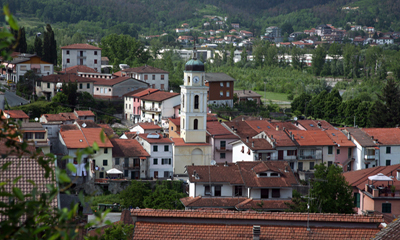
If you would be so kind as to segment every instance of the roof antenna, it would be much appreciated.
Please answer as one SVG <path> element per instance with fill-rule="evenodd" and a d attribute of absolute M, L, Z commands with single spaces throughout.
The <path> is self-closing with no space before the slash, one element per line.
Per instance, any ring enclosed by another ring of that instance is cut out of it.
<path fill-rule="evenodd" d="M 194 41 L 193 54 L 193 59 L 196 60 L 197 60 L 197 56 L 196 43 L 196 37 L 194 37 Z"/>

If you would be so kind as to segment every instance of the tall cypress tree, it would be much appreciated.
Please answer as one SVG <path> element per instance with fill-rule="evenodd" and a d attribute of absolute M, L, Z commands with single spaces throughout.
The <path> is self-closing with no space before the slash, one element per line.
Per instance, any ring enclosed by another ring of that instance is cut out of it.
<path fill-rule="evenodd" d="M 43 55 L 43 46 L 42 39 L 40 37 L 36 36 L 35 39 L 34 46 L 34 50 L 36 54 L 40 57 L 44 56 Z"/>
<path fill-rule="evenodd" d="M 21 29 L 20 27 L 19 34 L 19 42 L 18 47 L 17 47 L 19 52 L 24 53 L 28 52 L 27 51 L 27 47 L 26 36 L 24 27 L 22 27 Z"/>
<path fill-rule="evenodd" d="M 56 42 L 54 37 L 54 33 L 52 29 L 50 24 L 47 24 L 46 27 L 46 31 L 44 32 L 43 49 L 43 60 L 53 64 L 56 65 L 57 63 L 57 59 Z"/>

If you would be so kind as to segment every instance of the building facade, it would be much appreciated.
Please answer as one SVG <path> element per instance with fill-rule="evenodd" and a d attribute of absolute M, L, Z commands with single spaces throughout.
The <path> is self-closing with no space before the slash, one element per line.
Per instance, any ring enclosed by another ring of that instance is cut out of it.
<path fill-rule="evenodd" d="M 78 65 L 83 65 L 92 68 L 97 72 L 101 72 L 101 48 L 92 45 L 86 44 L 74 44 L 70 45 L 61 47 L 62 55 L 62 69 L 64 69 Z"/>

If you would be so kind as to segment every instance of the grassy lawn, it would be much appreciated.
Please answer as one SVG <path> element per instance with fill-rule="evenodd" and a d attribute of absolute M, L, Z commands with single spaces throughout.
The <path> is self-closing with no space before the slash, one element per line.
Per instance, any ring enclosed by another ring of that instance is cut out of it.
<path fill-rule="evenodd" d="M 267 90 L 266 95 L 267 101 L 271 100 L 272 101 L 286 101 L 291 102 L 287 97 L 288 94 L 283 93 L 269 92 Z M 254 91 L 261 95 L 261 99 L 264 100 L 265 100 L 265 95 L 264 91 Z M 240 89 L 234 89 L 237 90 L 242 90 Z"/>

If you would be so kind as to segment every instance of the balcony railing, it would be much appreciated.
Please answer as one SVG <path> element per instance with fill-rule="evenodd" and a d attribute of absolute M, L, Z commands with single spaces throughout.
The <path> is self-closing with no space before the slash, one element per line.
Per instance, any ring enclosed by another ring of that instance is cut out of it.
<path fill-rule="evenodd" d="M 377 187 L 373 185 L 366 185 L 366 191 L 372 195 L 372 197 L 400 197 L 400 191 L 395 192 L 393 193 L 389 185 L 387 186 L 382 187 L 378 186 Z"/>
<path fill-rule="evenodd" d="M 307 160 L 318 159 L 322 159 L 322 154 L 302 154 L 304 155 L 299 155 L 299 159 L 302 160 Z"/>
<path fill-rule="evenodd" d="M 231 153 L 232 149 L 231 148 L 221 147 L 216 147 L 216 150 L 219 152 L 225 152 L 230 151 Z"/>
<path fill-rule="evenodd" d="M 155 108 L 151 107 L 142 107 L 142 111 L 146 111 L 157 112 L 161 112 L 161 108 L 159 108 L 153 107 Z"/>
<path fill-rule="evenodd" d="M 372 160 L 375 160 L 375 155 L 366 155 L 365 154 L 364 159 L 370 161 Z"/>

